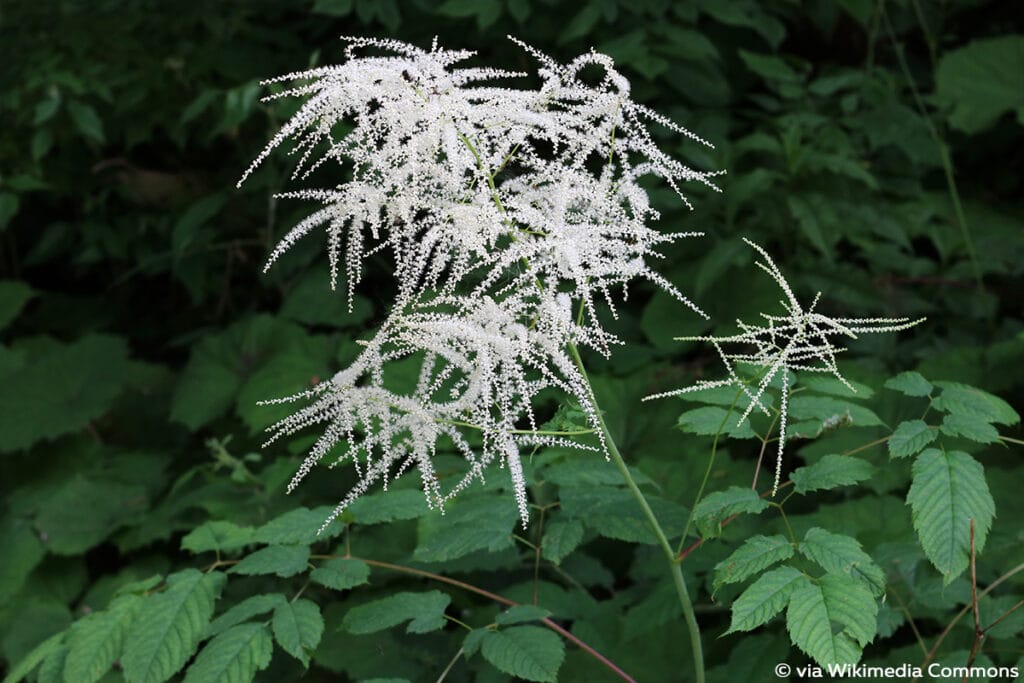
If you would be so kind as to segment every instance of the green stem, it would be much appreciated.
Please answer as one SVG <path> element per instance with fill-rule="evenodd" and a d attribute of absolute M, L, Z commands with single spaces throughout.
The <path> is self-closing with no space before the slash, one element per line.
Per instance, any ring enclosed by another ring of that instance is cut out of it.
<path fill-rule="evenodd" d="M 668 564 L 688 629 L 697 683 L 705 683 L 705 677 L 702 647 L 699 628 L 692 603 L 683 577 L 680 564 L 661 526 L 642 492 L 633 478 L 607 427 L 603 416 L 600 410 L 581 357 L 575 344 L 570 343 L 567 347 L 587 386 L 590 400 L 607 447 L 608 454 L 620 472 L 628 488 L 640 507 L 663 553 Z"/>

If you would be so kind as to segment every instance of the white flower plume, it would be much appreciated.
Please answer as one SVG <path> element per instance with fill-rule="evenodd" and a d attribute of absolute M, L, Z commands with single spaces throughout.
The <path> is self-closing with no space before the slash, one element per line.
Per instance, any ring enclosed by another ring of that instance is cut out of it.
<path fill-rule="evenodd" d="M 372 485 L 416 467 L 431 505 L 441 505 L 496 461 L 508 468 L 524 525 L 529 514 L 520 447 L 561 443 L 602 450 L 603 443 L 589 447 L 538 427 L 534 406 L 540 392 L 553 387 L 580 405 L 595 434 L 599 425 L 587 383 L 568 352 L 568 344 L 585 345 L 607 354 L 617 340 L 598 324 L 598 307 L 606 304 L 615 315 L 614 296 L 636 278 L 649 280 L 703 316 L 699 309 L 651 266 L 662 245 L 700 233 L 664 234 L 649 227 L 658 216 L 639 181 L 646 175 L 662 179 L 690 206 L 680 187 L 691 180 L 716 190 L 712 173 L 695 170 L 659 150 L 646 126 L 652 122 L 706 145 L 699 137 L 630 99 L 630 85 L 607 56 L 590 51 L 564 66 L 516 40 L 538 62 L 539 88 L 489 86 L 525 75 L 496 69 L 459 67 L 471 52 L 419 48 L 398 41 L 350 38 L 345 63 L 268 80 L 268 84 L 291 83 L 267 99 L 297 95 L 306 101 L 251 164 L 243 181 L 278 147 L 290 142 L 298 159 L 293 177 L 306 179 L 318 167 L 340 164 L 349 180 L 333 188 L 305 188 L 280 195 L 321 205 L 285 235 L 271 253 L 267 268 L 304 235 L 325 228 L 333 283 L 343 271 L 350 301 L 366 256 L 381 251 L 391 254 L 399 295 L 387 320 L 351 366 L 312 390 L 279 400 L 307 403 L 272 428 L 272 440 L 317 423 L 325 429 L 294 478 L 292 488 L 329 454 L 360 468 L 361 479 L 340 504 L 335 515 Z M 439 448 L 458 451 L 470 463 L 467 475 L 444 492 L 431 461 Z M 395 391 L 387 381 L 389 365 L 405 358 L 421 364 L 415 391 Z"/>
<path fill-rule="evenodd" d="M 765 259 L 756 264 L 772 278 L 784 293 L 785 299 L 781 303 L 786 315 L 761 314 L 761 324 L 750 324 L 737 320 L 740 334 L 720 337 L 704 336 L 676 338 L 681 341 L 703 341 L 713 344 L 726 369 L 727 379 L 711 381 L 702 380 L 691 386 L 648 396 L 644 400 L 679 395 L 715 387 L 732 386 L 743 392 L 749 402 L 736 423 L 741 425 L 755 408 L 769 415 L 760 398 L 777 376 L 781 382 L 777 459 L 772 494 L 776 492 L 780 484 L 786 433 L 788 396 L 791 390 L 789 372 L 796 371 L 831 374 L 852 391 L 857 391 L 842 375 L 837 367 L 836 354 L 846 350 L 832 341 L 833 337 L 857 338 L 859 334 L 894 332 L 908 329 L 923 321 L 906 318 L 831 318 L 815 311 L 821 292 L 817 294 L 807 309 L 802 307 L 782 273 L 764 249 L 749 240 L 743 240 Z M 737 374 L 736 365 L 744 365 L 758 370 L 758 384 L 752 388 Z M 725 351 L 730 346 L 739 346 L 743 351 Z"/>

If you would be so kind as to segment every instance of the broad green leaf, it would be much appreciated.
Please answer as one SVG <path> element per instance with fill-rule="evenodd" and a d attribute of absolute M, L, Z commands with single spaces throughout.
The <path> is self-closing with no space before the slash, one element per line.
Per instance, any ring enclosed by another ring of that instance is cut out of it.
<path fill-rule="evenodd" d="M 135 521 L 134 517 L 145 511 L 146 491 L 144 486 L 113 481 L 106 477 L 86 477 L 80 474 L 76 474 L 56 485 L 48 499 L 49 503 L 41 508 L 36 516 L 35 525 L 39 532 L 46 537 L 48 551 L 59 554 L 72 555 L 82 553 L 106 539 L 120 526 Z"/>
<path fill-rule="evenodd" d="M 311 572 L 310 577 L 314 582 L 335 590 L 346 590 L 367 583 L 370 571 L 369 566 L 363 562 L 356 559 L 334 558 L 317 567 Z"/>
<path fill-rule="evenodd" d="M 989 393 L 968 385 L 952 382 L 936 382 L 936 385 L 942 388 L 942 392 L 938 398 L 933 401 L 933 406 L 939 410 L 969 418 L 1005 425 L 1012 425 L 1020 422 L 1020 416 L 1006 401 Z"/>
<path fill-rule="evenodd" d="M 145 617 L 138 620 L 128 634 L 121 664 L 126 678 L 134 683 L 162 683 L 179 671 L 194 653 L 212 615 L 215 602 L 227 578 L 220 571 L 206 574 L 194 569 L 187 569 L 167 576 L 167 587 L 164 592 L 146 597 L 139 605 L 140 612 Z"/>
<path fill-rule="evenodd" d="M 406 621 L 410 621 L 406 631 L 412 633 L 424 633 L 442 628 L 445 624 L 444 613 L 451 600 L 447 594 L 435 590 L 421 593 L 402 592 L 352 608 L 346 613 L 343 623 L 346 630 L 355 635 L 372 633 L 393 627 Z"/>
<path fill-rule="evenodd" d="M 264 669 L 269 665 L 272 656 L 273 644 L 267 628 L 264 624 L 247 623 L 233 627 L 217 636 L 204 647 L 186 673 L 185 683 L 246 683 L 254 679 L 257 671 Z"/>
<path fill-rule="evenodd" d="M 802 374 L 798 381 L 799 385 L 810 389 L 816 392 L 845 398 L 862 399 L 860 400 L 870 399 L 874 394 L 874 389 L 864 384 L 848 380 L 848 384 L 856 391 L 852 391 L 848 386 L 835 377 L 817 374 Z"/>
<path fill-rule="evenodd" d="M 816 583 L 807 581 L 790 595 L 786 626 L 793 643 L 822 666 L 833 664 L 854 664 L 859 661 L 862 647 L 873 638 L 876 630 L 877 604 L 868 589 L 862 582 L 845 575 L 827 574 Z M 835 623 L 840 629 L 832 628 Z"/>
<path fill-rule="evenodd" d="M 544 468 L 542 475 L 545 482 L 565 487 L 596 486 L 624 486 L 625 482 L 621 473 L 615 465 L 599 456 L 574 453 L 571 459 L 563 462 L 555 463 Z M 637 485 L 657 484 L 643 472 L 635 467 L 630 467 L 630 473 Z"/>
<path fill-rule="evenodd" d="M 68 653 L 64 669 L 64 679 L 69 683 L 94 683 L 110 670 L 114 663 L 122 655 L 125 639 L 142 599 L 134 594 L 116 599 L 107 610 L 89 614 L 73 624 L 68 639 Z"/>
<path fill-rule="evenodd" d="M 497 495 L 485 495 L 471 498 L 456 499 L 446 507 L 445 514 L 421 518 L 420 523 L 420 539 L 413 556 L 416 560 L 426 562 L 443 562 L 459 558 L 480 550 L 494 552 L 512 546 L 511 534 L 518 518 L 518 512 L 511 496 Z"/>
<path fill-rule="evenodd" d="M 721 533 L 721 526 L 725 519 L 733 515 L 744 513 L 758 514 L 769 506 L 768 502 L 761 498 L 755 490 L 745 487 L 732 486 L 724 491 L 714 492 L 704 497 L 698 504 L 694 510 L 693 518 L 700 533 L 706 538 L 715 538 Z"/>
<path fill-rule="evenodd" d="M 557 673 L 565 657 L 564 644 L 558 635 L 546 628 L 528 625 L 514 627 L 488 632 L 483 638 L 481 649 L 484 658 L 501 671 L 507 674 L 530 681 L 547 682 L 557 681 Z"/>
<path fill-rule="evenodd" d="M 287 652 L 308 667 L 311 654 L 320 642 L 324 629 L 324 622 L 318 606 L 309 600 L 302 599 L 292 602 L 284 602 L 275 608 L 272 624 L 274 636 L 280 646 Z"/>
<path fill-rule="evenodd" d="M 346 509 L 345 514 L 358 524 L 369 525 L 401 520 L 418 518 L 428 514 L 430 510 L 426 503 L 426 499 L 421 490 L 417 489 L 398 489 L 376 493 L 358 498 Z"/>
<path fill-rule="evenodd" d="M 794 553 L 793 544 L 782 535 L 767 536 L 757 535 L 748 539 L 727 558 L 716 565 L 713 587 L 716 591 L 722 585 L 739 582 L 777 563 L 790 558 Z"/>
<path fill-rule="evenodd" d="M 34 295 L 33 291 L 25 282 L 14 280 L 2 280 L 0 284 L 0 330 L 4 329 L 10 322 L 16 318 L 24 306 Z"/>
<path fill-rule="evenodd" d="M 244 558 L 229 570 L 234 573 L 250 575 L 273 574 L 285 578 L 304 572 L 307 568 L 310 552 L 309 547 L 304 545 L 272 545 L 252 553 Z"/>
<path fill-rule="evenodd" d="M 870 478 L 874 472 L 874 466 L 860 458 L 830 454 L 824 456 L 812 465 L 797 468 L 790 476 L 796 493 L 801 494 L 818 490 L 828 490 L 842 486 L 851 485 Z"/>
<path fill-rule="evenodd" d="M 308 325 L 324 325 L 337 328 L 350 328 L 362 325 L 373 314 L 373 306 L 368 299 L 360 295 L 354 295 L 352 302 L 352 310 L 348 311 L 347 285 L 342 282 L 333 290 L 326 285 L 330 282 L 330 276 L 326 268 L 311 268 L 305 273 L 283 301 L 279 314 L 285 318 Z"/>
<path fill-rule="evenodd" d="M 887 388 L 904 394 L 909 396 L 920 397 L 929 396 L 934 389 L 933 385 L 929 382 L 919 373 L 915 371 L 906 371 L 886 381 L 884 385 Z"/>
<path fill-rule="evenodd" d="M 863 406 L 833 397 L 808 395 L 799 394 L 792 397 L 789 402 L 789 415 L 791 420 L 798 421 L 816 420 L 822 424 L 819 430 L 838 422 L 858 427 L 883 425 L 881 419 L 871 410 Z"/>
<path fill-rule="evenodd" d="M 806 576 L 792 566 L 782 566 L 764 573 L 747 588 L 732 604 L 730 627 L 726 633 L 749 631 L 765 623 L 784 609 L 792 593 L 809 582 Z"/>
<path fill-rule="evenodd" d="M 15 665 L 9 669 L 2 683 L 17 683 L 27 676 L 45 659 L 52 653 L 63 647 L 66 633 L 63 631 L 50 637 L 37 645 Z"/>
<path fill-rule="evenodd" d="M 246 621 L 254 616 L 268 612 L 287 602 L 286 597 L 280 593 L 264 594 L 251 596 L 233 606 L 210 623 L 205 632 L 204 637 L 215 636 L 238 624 Z"/>
<path fill-rule="evenodd" d="M 67 109 L 76 127 L 81 134 L 100 144 L 104 143 L 104 136 L 102 122 L 93 107 L 77 100 L 70 100 L 67 104 Z"/>
<path fill-rule="evenodd" d="M 90 421 L 106 412 L 117 395 L 122 391 L 128 376 L 127 346 L 121 338 L 103 335 L 88 335 L 69 345 L 54 344 L 3 378 L 0 388 L 0 451 L 23 449 L 43 439 L 49 439 L 81 429 Z"/>
<path fill-rule="evenodd" d="M 858 541 L 852 537 L 833 533 L 817 527 L 813 527 L 807 531 L 798 548 L 801 554 L 818 564 L 828 572 L 848 575 L 866 582 L 874 594 L 880 596 L 885 592 L 885 576 L 883 571 L 863 549 Z"/>
<path fill-rule="evenodd" d="M 324 523 L 333 512 L 334 508 L 329 506 L 323 506 L 311 510 L 304 507 L 293 509 L 271 520 L 256 530 L 253 535 L 253 541 L 260 543 L 285 545 L 308 544 L 330 539 L 340 534 L 344 525 L 336 519 L 321 532 Z"/>
<path fill-rule="evenodd" d="M 937 438 L 937 430 L 932 428 L 922 420 L 916 419 L 902 422 L 895 429 L 888 442 L 889 455 L 893 458 L 902 458 L 914 455 Z"/>
<path fill-rule="evenodd" d="M 495 619 L 496 623 L 500 625 L 510 625 L 524 622 L 540 620 L 551 616 L 552 613 L 548 610 L 534 605 L 517 605 L 506 610 L 498 614 Z"/>
<path fill-rule="evenodd" d="M 69 652 L 67 645 L 61 645 L 60 647 L 50 652 L 43 660 L 39 667 L 37 674 L 36 683 L 75 683 L 75 679 L 69 677 L 65 678 L 65 666 Z"/>
<path fill-rule="evenodd" d="M 228 552 L 238 550 L 254 542 L 252 527 L 242 527 L 227 521 L 209 521 L 198 527 L 182 538 L 181 548 L 196 554 L 209 551 Z"/>
<path fill-rule="evenodd" d="M 756 434 L 752 430 L 747 420 L 737 426 L 738 417 L 743 413 L 735 410 L 731 412 L 718 406 L 704 406 L 682 413 L 678 419 L 678 426 L 682 431 L 699 435 L 712 436 L 719 434 L 733 438 L 756 438 Z"/>
<path fill-rule="evenodd" d="M 634 543 L 656 544 L 657 540 L 646 518 L 629 492 L 621 487 L 575 487 L 561 489 L 560 494 L 562 511 L 568 519 L 576 519 L 604 537 Z M 688 518 L 686 509 L 661 497 L 648 494 L 646 498 L 659 523 L 666 528 L 680 533 Z"/>
<path fill-rule="evenodd" d="M 937 99 L 950 108 L 949 121 L 952 126 L 969 134 L 979 132 L 993 125 L 1000 116 L 1007 112 L 1015 112 L 1018 122 L 1024 123 L 1024 35 L 1004 35 L 997 37 L 975 40 L 963 47 L 944 54 L 937 67 L 935 78 Z"/>
<path fill-rule="evenodd" d="M 950 436 L 959 436 L 980 443 L 986 444 L 999 442 L 999 432 L 993 425 L 979 418 L 957 413 L 950 413 L 945 415 L 940 428 L 943 433 Z"/>
<path fill-rule="evenodd" d="M 37 534 L 33 532 L 27 521 L 7 516 L 0 525 L 0 547 L 3 551 L 0 555 L 0 604 L 6 604 L 19 591 L 31 572 L 42 560 L 46 552 Z"/>
<path fill-rule="evenodd" d="M 945 452 L 930 448 L 916 458 L 912 470 L 913 480 L 906 500 L 912 509 L 912 521 L 926 556 L 943 575 L 945 584 L 956 578 L 968 565 L 970 548 L 970 519 L 975 521 L 975 546 L 978 553 L 982 551 L 995 514 L 995 505 L 988 487 L 982 465 L 966 453 L 957 451 Z"/>
<path fill-rule="evenodd" d="M 567 520 L 557 519 L 546 526 L 542 542 L 542 557 L 558 565 L 582 542 L 584 530 L 582 522 L 575 520 Z"/>

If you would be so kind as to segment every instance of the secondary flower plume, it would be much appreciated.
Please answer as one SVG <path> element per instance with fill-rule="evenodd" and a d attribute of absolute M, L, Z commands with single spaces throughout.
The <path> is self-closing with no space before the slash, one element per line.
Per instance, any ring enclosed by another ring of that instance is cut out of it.
<path fill-rule="evenodd" d="M 913 327 L 922 321 L 905 318 L 876 318 L 864 319 L 832 318 L 815 311 L 820 295 L 820 291 L 806 310 L 799 302 L 781 272 L 765 250 L 748 239 L 743 240 L 764 258 L 756 265 L 769 275 L 781 289 L 785 297 L 781 303 L 786 315 L 761 314 L 760 324 L 752 324 L 737 320 L 741 333 L 722 337 L 704 336 L 676 338 L 681 341 L 703 341 L 713 344 L 726 369 L 727 378 L 713 381 L 702 380 L 691 386 L 646 397 L 645 400 L 678 395 L 711 388 L 726 386 L 736 387 L 749 401 L 736 423 L 741 425 L 755 408 L 769 415 L 761 400 L 766 390 L 777 377 L 781 383 L 779 415 L 779 434 L 773 495 L 780 485 L 783 452 L 786 441 L 787 411 L 791 371 L 831 374 L 853 392 L 857 391 L 839 372 L 835 355 L 845 350 L 831 341 L 833 337 L 857 338 L 859 334 L 895 332 Z M 745 365 L 757 371 L 756 383 L 753 387 L 736 372 L 736 365 Z M 726 347 L 740 347 L 740 351 L 725 351 Z"/>
<path fill-rule="evenodd" d="M 497 69 L 457 66 L 474 54 L 432 46 L 428 51 L 398 41 L 350 38 L 345 63 L 282 76 L 267 84 L 289 83 L 267 99 L 297 95 L 307 99 L 253 162 L 242 181 L 276 148 L 290 142 L 298 158 L 293 178 L 307 178 L 321 166 L 342 165 L 348 181 L 333 187 L 308 187 L 280 195 L 320 205 L 286 234 L 270 255 L 268 268 L 296 242 L 321 226 L 326 232 L 333 287 L 343 273 L 350 303 L 367 255 L 384 251 L 392 256 L 398 294 L 388 317 L 352 366 L 308 392 L 278 400 L 307 404 L 271 428 L 272 440 L 317 423 L 325 428 L 292 482 L 293 488 L 323 458 L 352 462 L 362 477 L 337 508 L 336 514 L 373 484 L 417 468 L 429 503 L 441 505 L 495 461 L 508 468 L 524 525 L 529 514 L 520 447 L 557 444 L 604 450 L 600 435 L 588 446 L 539 427 L 533 408 L 540 392 L 553 388 L 580 405 L 596 435 L 599 423 L 587 382 L 566 349 L 582 344 L 607 354 L 617 340 L 599 324 L 599 305 L 615 313 L 613 298 L 635 279 L 647 279 L 702 316 L 702 312 L 649 265 L 662 245 L 700 233 L 662 233 L 649 226 L 658 216 L 639 180 L 651 175 L 668 184 L 689 207 L 681 185 L 691 180 L 716 190 L 711 173 L 693 169 L 659 150 L 646 126 L 652 122 L 707 146 L 699 137 L 630 99 L 630 85 L 606 55 L 589 52 L 564 65 L 515 40 L 537 63 L 537 88 L 512 88 L 503 84 L 526 75 Z M 440 447 L 460 453 L 469 464 L 466 476 L 444 492 L 431 462 Z M 388 381 L 390 365 L 407 360 L 419 363 L 419 380 L 413 391 L 396 390 Z"/>

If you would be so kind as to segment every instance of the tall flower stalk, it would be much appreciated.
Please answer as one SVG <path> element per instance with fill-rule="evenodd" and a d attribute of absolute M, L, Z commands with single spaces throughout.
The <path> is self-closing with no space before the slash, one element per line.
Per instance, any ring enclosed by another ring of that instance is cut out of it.
<path fill-rule="evenodd" d="M 298 159 L 293 177 L 305 178 L 322 165 L 342 163 L 351 178 L 337 187 L 308 187 L 280 195 L 321 205 L 285 235 L 269 257 L 267 268 L 300 239 L 321 227 L 326 231 L 332 288 L 343 275 L 350 304 L 367 255 L 385 251 L 393 258 L 397 297 L 388 316 L 351 366 L 306 392 L 270 401 L 301 404 L 295 412 L 271 427 L 270 442 L 315 424 L 324 428 L 293 479 L 289 491 L 322 462 L 352 462 L 361 476 L 325 525 L 373 485 L 417 469 L 429 505 L 440 507 L 496 464 L 508 470 L 524 527 L 530 516 L 521 449 L 557 445 L 598 451 L 616 463 L 664 552 L 689 630 L 697 680 L 704 681 L 700 634 L 682 574 L 666 536 L 608 432 L 580 356 L 581 346 L 606 355 L 620 341 L 599 323 L 598 308 L 605 306 L 616 315 L 615 300 L 636 278 L 651 281 L 699 315 L 705 314 L 651 266 L 661 246 L 699 233 L 666 234 L 649 227 L 658 216 L 639 181 L 647 175 L 662 179 L 689 206 L 681 185 L 694 181 L 715 189 L 713 173 L 695 170 L 659 150 L 646 126 L 653 122 L 706 146 L 696 135 L 630 99 L 630 86 L 608 57 L 591 51 L 564 65 L 517 41 L 538 63 L 539 88 L 486 85 L 525 75 L 494 69 L 457 67 L 472 54 L 433 46 L 427 51 L 397 41 L 352 38 L 343 64 L 284 76 L 267 83 L 280 90 L 269 97 L 299 96 L 306 101 L 254 161 L 242 181 L 276 148 L 290 142 Z M 581 407 L 593 439 L 542 429 L 534 410 L 541 392 L 554 388 Z M 458 451 L 469 464 L 463 477 L 445 489 L 432 465 L 439 448 Z M 415 389 L 402 392 L 387 382 L 388 367 L 407 359 L 420 367 Z"/>

